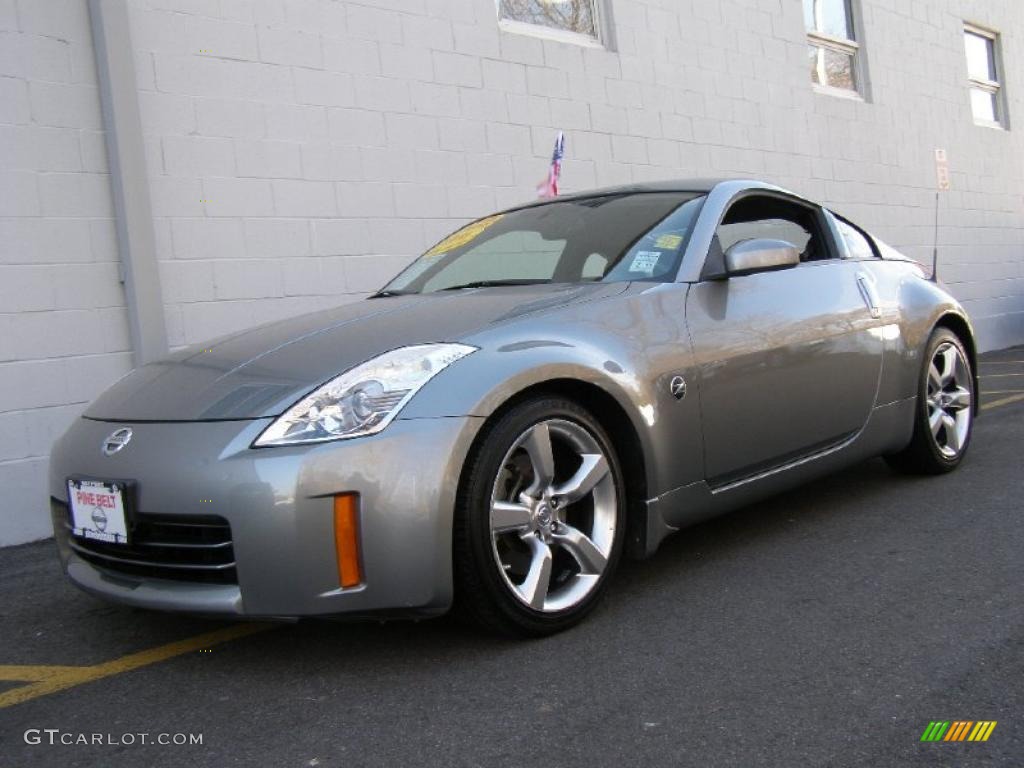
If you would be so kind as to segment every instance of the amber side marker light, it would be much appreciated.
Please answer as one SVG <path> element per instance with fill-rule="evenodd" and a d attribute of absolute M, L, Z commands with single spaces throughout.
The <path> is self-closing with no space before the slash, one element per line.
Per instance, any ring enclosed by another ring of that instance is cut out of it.
<path fill-rule="evenodd" d="M 359 554 L 359 495 L 355 493 L 346 493 L 334 496 L 334 533 L 340 586 L 344 588 L 357 586 L 363 582 Z"/>

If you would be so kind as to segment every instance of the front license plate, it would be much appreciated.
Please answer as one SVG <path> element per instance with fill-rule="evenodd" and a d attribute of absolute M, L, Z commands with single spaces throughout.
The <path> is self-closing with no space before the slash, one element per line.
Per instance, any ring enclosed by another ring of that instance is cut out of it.
<path fill-rule="evenodd" d="M 128 529 L 125 511 L 124 488 L 120 483 L 91 480 L 69 479 L 68 484 L 68 491 L 71 513 L 72 531 L 75 536 L 112 543 L 128 544 Z"/>

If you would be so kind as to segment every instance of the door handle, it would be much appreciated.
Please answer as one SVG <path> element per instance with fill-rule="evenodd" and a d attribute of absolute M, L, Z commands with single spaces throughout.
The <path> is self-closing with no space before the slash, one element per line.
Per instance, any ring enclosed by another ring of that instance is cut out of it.
<path fill-rule="evenodd" d="M 874 285 L 873 279 L 866 272 L 860 272 L 857 276 L 857 284 L 863 299 L 868 307 L 871 317 L 876 319 L 881 317 L 881 310 L 878 295 Z"/>

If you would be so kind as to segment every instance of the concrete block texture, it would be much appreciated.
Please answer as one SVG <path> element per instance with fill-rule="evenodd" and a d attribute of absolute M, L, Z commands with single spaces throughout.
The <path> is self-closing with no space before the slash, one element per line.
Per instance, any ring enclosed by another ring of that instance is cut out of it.
<path fill-rule="evenodd" d="M 305 0 L 298 2 L 127 0 L 168 333 L 173 347 L 194 343 L 262 321 L 365 297 L 451 228 L 500 207 L 530 200 L 546 169 L 556 130 L 567 133 L 562 190 L 686 176 L 756 175 L 821 200 L 920 261 L 930 262 L 934 230 L 935 148 L 947 149 L 953 189 L 940 198 L 940 274 L 973 313 L 983 349 L 1024 342 L 1024 41 L 1024 7 L 1018 3 L 951 0 L 906 3 L 854 0 L 862 92 L 850 98 L 812 86 L 801 4 L 795 0 L 593 0 L 613 7 L 614 33 L 608 45 L 565 42 L 500 26 L 495 0 Z M 0 479 L 9 490 L 7 544 L 46 534 L 42 477 L 50 437 L 131 363 L 88 9 L 84 0 L 7 0 L 0 15 Z M 998 32 L 1005 128 L 978 126 L 972 118 L 963 39 L 964 21 Z"/>
<path fill-rule="evenodd" d="M 131 357 L 116 248 L 107 235 L 113 231 L 113 208 L 88 14 L 85 2 L 34 2 L 19 0 L 5 3 L 0 18 L 0 486 L 6 491 L 0 547 L 50 535 L 45 477 L 49 447 L 91 399 L 129 369 Z"/>

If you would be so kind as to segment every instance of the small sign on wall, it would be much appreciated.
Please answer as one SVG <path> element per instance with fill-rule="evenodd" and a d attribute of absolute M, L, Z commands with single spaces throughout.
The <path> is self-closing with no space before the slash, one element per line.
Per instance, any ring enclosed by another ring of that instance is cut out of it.
<path fill-rule="evenodd" d="M 947 154 L 945 149 L 935 149 L 935 156 L 937 179 L 937 187 L 939 191 L 950 191 L 951 185 Z"/>

